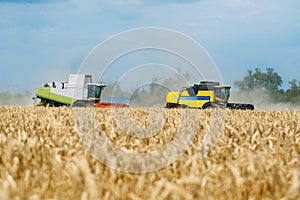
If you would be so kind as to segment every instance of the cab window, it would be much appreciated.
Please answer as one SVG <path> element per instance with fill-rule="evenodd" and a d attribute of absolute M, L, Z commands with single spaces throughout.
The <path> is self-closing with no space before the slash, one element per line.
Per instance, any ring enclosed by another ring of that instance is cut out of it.
<path fill-rule="evenodd" d="M 223 101 L 228 101 L 230 94 L 230 88 L 215 88 L 215 94 L 217 99 L 219 99 Z"/>
<path fill-rule="evenodd" d="M 101 92 L 101 87 L 96 85 L 88 85 L 88 98 L 100 98 Z"/>

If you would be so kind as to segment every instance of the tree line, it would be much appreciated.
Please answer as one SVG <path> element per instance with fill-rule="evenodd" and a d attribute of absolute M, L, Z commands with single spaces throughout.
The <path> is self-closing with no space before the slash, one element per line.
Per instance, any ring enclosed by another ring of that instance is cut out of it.
<path fill-rule="evenodd" d="M 295 79 L 289 81 L 289 87 L 285 90 L 281 87 L 283 83 L 282 77 L 276 72 L 275 72 L 273 68 L 266 68 L 263 72 L 263 70 L 259 68 L 255 68 L 254 72 L 253 70 L 248 70 L 247 75 L 243 77 L 243 79 L 239 81 L 235 81 L 234 84 L 240 91 L 251 91 L 258 90 L 262 92 L 266 95 L 270 102 L 275 102 L 273 103 L 282 102 L 287 102 L 291 103 L 300 104 L 300 82 Z"/>

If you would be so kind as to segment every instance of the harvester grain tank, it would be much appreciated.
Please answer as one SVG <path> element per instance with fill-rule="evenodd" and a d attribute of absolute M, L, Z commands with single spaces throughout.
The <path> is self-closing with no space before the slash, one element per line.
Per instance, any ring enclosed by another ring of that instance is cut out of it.
<path fill-rule="evenodd" d="M 184 108 L 199 108 L 203 109 L 212 108 L 227 108 L 232 109 L 253 110 L 254 106 L 251 104 L 232 103 L 228 103 L 230 95 L 230 90 L 231 86 L 220 86 L 219 82 L 203 81 L 198 84 L 194 84 L 193 86 L 187 87 L 182 88 L 180 92 L 169 92 L 166 97 L 166 108 L 175 108 L 179 107 Z"/>
<path fill-rule="evenodd" d="M 45 106 L 55 107 L 64 106 L 89 107 L 99 107 L 103 108 L 110 107 L 129 107 L 125 104 L 115 104 L 107 102 L 106 103 L 100 102 L 101 98 L 101 94 L 106 85 L 102 83 L 92 83 L 92 75 L 80 74 L 69 74 L 69 80 L 65 82 L 55 82 L 45 83 L 42 87 L 38 87 L 35 99 L 40 100 L 36 105 Z"/>

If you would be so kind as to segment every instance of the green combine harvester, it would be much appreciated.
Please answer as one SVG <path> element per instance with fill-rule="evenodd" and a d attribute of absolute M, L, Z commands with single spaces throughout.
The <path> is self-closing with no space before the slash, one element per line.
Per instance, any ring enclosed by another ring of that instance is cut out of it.
<path fill-rule="evenodd" d="M 92 75 L 78 74 L 70 74 L 68 81 L 64 82 L 54 82 L 46 83 L 41 87 L 37 88 L 36 96 L 33 98 L 37 101 L 35 105 L 41 106 L 58 107 L 62 106 L 85 107 L 99 107 L 103 108 L 118 107 L 130 107 L 126 104 L 114 103 L 104 102 L 100 102 L 101 98 L 101 94 L 106 85 L 102 83 L 92 83 Z"/>

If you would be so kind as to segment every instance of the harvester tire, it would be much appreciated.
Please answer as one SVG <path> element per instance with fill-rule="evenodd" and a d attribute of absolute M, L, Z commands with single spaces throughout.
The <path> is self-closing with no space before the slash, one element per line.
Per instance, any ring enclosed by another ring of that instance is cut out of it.
<path fill-rule="evenodd" d="M 182 105 L 181 103 L 180 108 L 184 109 L 189 108 L 187 105 L 183 104 Z"/>
<path fill-rule="evenodd" d="M 75 101 L 72 106 L 73 107 L 87 107 L 87 104 L 85 102 L 81 101 Z"/>
<path fill-rule="evenodd" d="M 212 109 L 216 108 L 216 105 L 213 104 L 209 102 L 209 103 L 204 104 L 202 108 L 203 109 Z"/>
<path fill-rule="evenodd" d="M 50 101 L 48 105 L 50 107 L 57 107 L 55 102 L 54 101 Z"/>
<path fill-rule="evenodd" d="M 165 108 L 169 108 L 169 109 L 173 108 L 177 108 L 178 106 L 178 104 L 172 103 L 167 103 L 165 107 Z"/>

